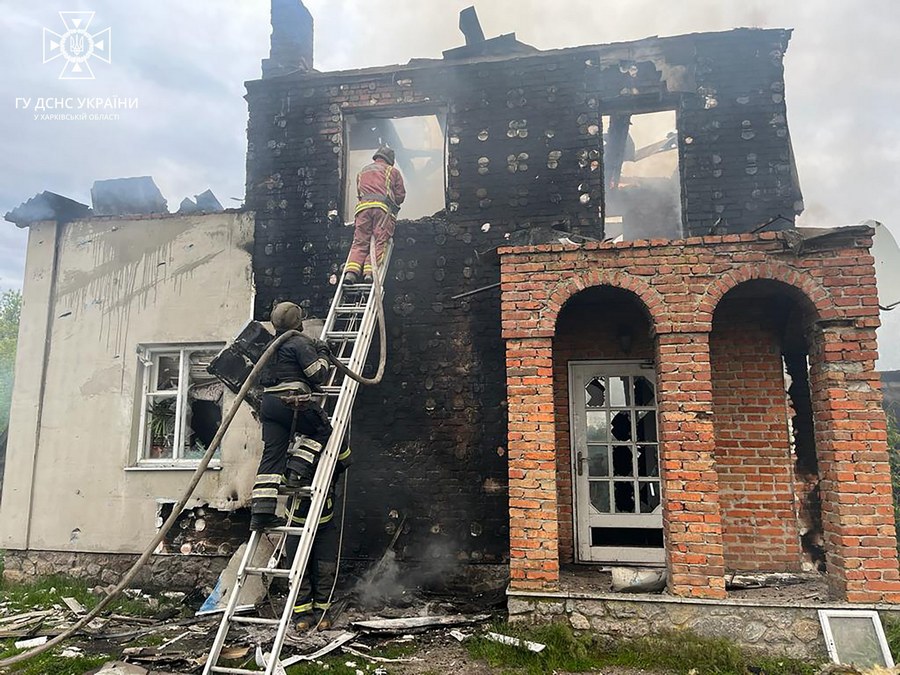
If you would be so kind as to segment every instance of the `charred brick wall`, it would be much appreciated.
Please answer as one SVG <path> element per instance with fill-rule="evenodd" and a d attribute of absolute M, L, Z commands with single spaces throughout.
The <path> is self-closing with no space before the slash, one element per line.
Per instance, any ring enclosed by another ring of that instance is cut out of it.
<path fill-rule="evenodd" d="M 357 460 L 350 497 L 351 551 L 361 557 L 379 556 L 403 513 L 409 517 L 401 543 L 411 556 L 449 555 L 467 561 L 504 561 L 507 549 L 505 363 L 496 290 L 454 302 L 452 296 L 500 281 L 495 248 L 507 244 L 555 240 L 555 229 L 602 239 L 603 169 L 601 115 L 610 112 L 676 109 L 679 120 L 684 226 L 688 232 L 744 231 L 782 214 L 792 217 L 788 202 L 765 191 L 791 178 L 775 171 L 778 158 L 790 153 L 789 137 L 779 133 L 785 103 L 755 93 L 782 87 L 780 55 L 787 46 L 788 31 L 736 31 L 704 37 L 686 36 L 474 62 L 417 62 L 409 66 L 338 73 L 306 73 L 247 83 L 250 112 L 246 205 L 258 214 L 253 264 L 257 291 L 256 318 L 265 319 L 273 303 L 284 298 L 299 301 L 315 316 L 324 316 L 353 233 L 339 224 L 351 216 L 342 212 L 345 151 L 345 115 L 401 116 L 437 112 L 446 114 L 447 158 L 446 210 L 436 218 L 399 224 L 387 298 L 389 345 L 388 377 L 380 387 L 360 393 L 351 429 Z M 749 66 L 755 74 L 735 97 L 731 89 Z M 755 136 L 743 139 L 743 119 L 752 110 Z M 718 58 L 732 49 L 751 61 L 751 67 L 736 57 Z M 757 172 L 748 172 L 743 164 L 755 153 Z M 760 208 L 751 211 L 744 208 L 752 197 Z M 728 92 L 711 105 L 712 92 Z"/>
<path fill-rule="evenodd" d="M 780 335 L 771 310 L 759 301 L 735 299 L 723 302 L 716 313 L 710 340 L 714 424 L 716 443 L 715 456 L 721 506 L 725 566 L 729 570 L 799 571 L 801 565 L 800 538 L 793 488 L 794 477 Z"/>

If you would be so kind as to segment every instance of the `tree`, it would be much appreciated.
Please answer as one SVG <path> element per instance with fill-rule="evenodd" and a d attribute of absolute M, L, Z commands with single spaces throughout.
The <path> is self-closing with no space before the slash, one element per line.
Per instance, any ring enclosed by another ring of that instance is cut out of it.
<path fill-rule="evenodd" d="M 22 295 L 20 291 L 10 290 L 0 295 L 0 433 L 6 430 L 9 420 L 9 414 L 12 392 L 17 340 L 22 300 Z"/>

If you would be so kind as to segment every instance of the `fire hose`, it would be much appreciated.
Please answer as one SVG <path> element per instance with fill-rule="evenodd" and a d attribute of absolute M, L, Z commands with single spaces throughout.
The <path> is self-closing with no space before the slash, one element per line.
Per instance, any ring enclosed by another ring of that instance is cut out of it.
<path fill-rule="evenodd" d="M 101 612 L 127 588 L 150 558 L 178 519 L 197 486 L 241 405 L 258 377 L 261 370 L 280 346 L 290 338 L 302 334 L 297 330 L 290 330 L 272 340 L 253 368 L 237 394 L 233 403 L 198 465 L 182 495 L 157 533 L 122 579 L 92 610 L 64 632 L 37 647 L 0 661 L 0 669 L 5 669 L 46 652 L 75 634 L 99 616 Z M 386 332 L 380 282 L 378 275 L 374 236 L 371 243 L 371 257 L 373 269 L 373 290 L 376 294 L 377 316 L 379 325 L 380 351 L 378 371 L 374 378 L 366 378 L 352 371 L 329 352 L 329 358 L 340 372 L 362 384 L 375 385 L 382 380 L 386 362 Z"/>

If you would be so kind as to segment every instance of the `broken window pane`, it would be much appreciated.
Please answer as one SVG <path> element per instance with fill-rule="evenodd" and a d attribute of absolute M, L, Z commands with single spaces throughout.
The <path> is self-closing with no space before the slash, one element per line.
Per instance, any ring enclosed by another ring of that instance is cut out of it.
<path fill-rule="evenodd" d="M 640 513 L 652 513 L 656 510 L 660 503 L 660 486 L 658 482 L 654 481 L 652 482 L 641 482 L 639 491 L 640 493 Z"/>
<path fill-rule="evenodd" d="M 629 377 L 609 377 L 610 395 L 610 406 L 617 407 L 624 407 L 630 405 Z"/>
<path fill-rule="evenodd" d="M 606 389 L 602 378 L 595 377 L 585 386 L 586 398 L 586 407 L 603 407 L 605 404 L 605 393 Z"/>
<path fill-rule="evenodd" d="M 635 513 L 635 490 L 634 482 L 630 481 L 614 481 L 614 490 L 615 512 L 620 513 Z"/>
<path fill-rule="evenodd" d="M 657 442 L 655 411 L 640 411 L 636 413 L 637 417 L 636 426 L 636 440 L 639 442 Z"/>
<path fill-rule="evenodd" d="M 179 354 L 173 355 L 162 355 L 158 356 L 155 362 L 156 378 L 156 391 L 169 391 L 178 389 L 179 380 L 180 358 Z"/>
<path fill-rule="evenodd" d="M 602 445 L 603 446 L 590 445 L 588 448 L 588 454 L 589 476 L 594 477 L 605 477 L 609 476 L 609 467 L 608 446 Z"/>
<path fill-rule="evenodd" d="M 200 459 L 206 452 L 222 420 L 222 402 L 224 386 L 218 379 L 208 373 L 207 368 L 217 351 L 193 351 L 189 356 L 188 404 L 185 409 L 186 419 L 186 432 L 183 458 L 188 459 Z M 218 449 L 214 456 L 218 456 Z"/>
<path fill-rule="evenodd" d="M 638 446 L 638 475 L 641 477 L 659 477 L 659 466 L 656 446 Z"/>
<path fill-rule="evenodd" d="M 653 383 L 645 377 L 636 377 L 634 380 L 634 402 L 636 406 L 654 406 L 656 402 L 655 399 L 655 389 Z"/>
<path fill-rule="evenodd" d="M 140 459 L 177 461 L 198 459 L 204 455 L 221 423 L 224 385 L 206 371 L 209 364 L 220 350 L 219 346 L 206 349 L 176 347 L 165 351 L 147 350 L 141 361 L 152 365 L 145 370 L 143 423 Z"/>
<path fill-rule="evenodd" d="M 609 441 L 608 413 L 601 411 L 588 410 L 586 413 L 586 426 L 587 442 L 592 443 L 598 442 L 601 443 Z"/>
<path fill-rule="evenodd" d="M 633 476 L 633 454 L 631 446 L 624 446 L 620 445 L 613 447 L 613 472 L 615 476 Z"/>
<path fill-rule="evenodd" d="M 603 117 L 604 175 L 606 185 L 605 220 L 605 233 L 608 238 L 627 240 L 651 238 L 677 238 L 681 236 L 681 196 L 676 117 L 675 110 L 640 114 L 618 114 Z"/>
<path fill-rule="evenodd" d="M 631 418 L 631 411 L 622 411 L 615 414 L 612 420 L 611 431 L 614 439 L 620 441 L 628 441 L 632 439 Z"/>
<path fill-rule="evenodd" d="M 611 513 L 610 504 L 609 483 L 605 481 L 591 481 L 589 493 L 592 506 L 598 511 L 602 513 Z"/>
<path fill-rule="evenodd" d="M 394 149 L 396 154 L 396 167 L 402 174 L 407 192 L 406 200 L 401 208 L 400 217 L 406 219 L 417 219 L 431 215 L 444 209 L 445 179 L 445 117 L 436 115 L 423 115 L 395 118 L 349 116 L 345 118 L 346 149 L 345 200 L 345 219 L 351 220 L 357 204 L 356 176 L 362 168 L 373 161 L 372 156 L 379 147 L 385 144 Z"/>

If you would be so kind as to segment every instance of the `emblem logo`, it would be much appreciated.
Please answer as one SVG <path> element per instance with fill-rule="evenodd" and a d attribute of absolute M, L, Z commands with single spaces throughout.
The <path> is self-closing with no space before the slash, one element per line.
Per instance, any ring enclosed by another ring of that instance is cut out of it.
<path fill-rule="evenodd" d="M 89 30 L 96 12 L 78 11 L 60 11 L 59 15 L 65 29 L 63 33 L 59 34 L 47 28 L 43 28 L 43 64 L 49 63 L 63 57 L 65 63 L 59 76 L 60 80 L 91 80 L 95 78 L 90 62 L 93 57 L 106 63 L 111 63 L 111 27 L 92 35 Z"/>

